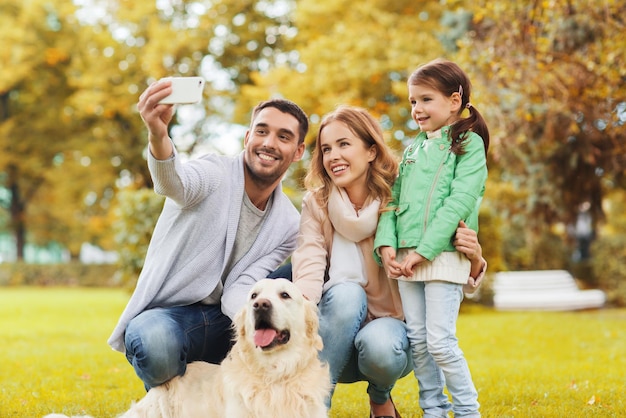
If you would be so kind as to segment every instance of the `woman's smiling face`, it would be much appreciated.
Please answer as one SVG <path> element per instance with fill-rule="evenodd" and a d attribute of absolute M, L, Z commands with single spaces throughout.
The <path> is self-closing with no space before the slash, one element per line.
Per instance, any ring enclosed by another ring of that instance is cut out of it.
<path fill-rule="evenodd" d="M 352 132 L 347 125 L 339 121 L 333 121 L 323 128 L 319 136 L 320 148 L 323 158 L 323 165 L 328 175 L 336 186 L 345 188 L 350 196 L 350 191 L 357 187 L 365 189 L 369 164 L 376 157 L 376 152 L 374 147 L 368 147 L 366 143 Z"/>

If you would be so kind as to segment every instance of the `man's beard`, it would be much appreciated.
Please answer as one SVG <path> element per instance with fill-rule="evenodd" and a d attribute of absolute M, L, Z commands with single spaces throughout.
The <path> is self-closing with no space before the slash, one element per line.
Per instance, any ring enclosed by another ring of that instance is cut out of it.
<path fill-rule="evenodd" d="M 253 165 L 246 163 L 245 168 L 250 178 L 254 183 L 260 187 L 268 187 L 274 184 L 277 180 L 281 178 L 283 174 L 279 174 L 279 169 L 272 170 L 271 172 L 265 173 L 259 173 L 259 170 L 254 169 Z"/>

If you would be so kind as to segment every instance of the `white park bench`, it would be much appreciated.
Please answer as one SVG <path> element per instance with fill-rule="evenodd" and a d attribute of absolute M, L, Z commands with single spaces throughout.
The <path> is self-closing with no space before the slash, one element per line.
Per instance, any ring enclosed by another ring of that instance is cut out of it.
<path fill-rule="evenodd" d="M 574 278 L 567 270 L 537 270 L 535 271 L 523 271 L 501 272 L 496 273 L 493 284 L 493 295 L 494 305 L 497 310 L 540 310 L 561 311 L 600 308 L 605 304 L 606 296 L 603 291 L 594 289 L 590 290 L 580 290 Z"/>

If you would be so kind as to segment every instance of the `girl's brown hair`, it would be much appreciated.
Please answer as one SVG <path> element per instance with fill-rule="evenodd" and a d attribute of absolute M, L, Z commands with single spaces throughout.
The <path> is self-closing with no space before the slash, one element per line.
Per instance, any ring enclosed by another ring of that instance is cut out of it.
<path fill-rule="evenodd" d="M 469 109 L 469 117 L 461 119 L 451 125 L 452 152 L 459 155 L 463 153 L 463 143 L 466 131 L 473 131 L 481 137 L 484 143 L 485 153 L 488 150 L 490 138 L 488 128 L 485 121 L 482 116 L 474 106 L 470 104 L 471 83 L 468 77 L 462 69 L 456 64 L 450 61 L 442 59 L 436 59 L 420 67 L 412 73 L 408 80 L 408 85 L 423 85 L 434 89 L 440 92 L 447 97 L 451 96 L 455 93 L 459 93 L 461 97 L 461 106 L 458 113 L 459 117 L 465 108 Z"/>
<path fill-rule="evenodd" d="M 320 136 L 325 127 L 332 122 L 337 121 L 346 125 L 357 137 L 361 139 L 366 147 L 376 147 L 376 156 L 370 164 L 366 180 L 369 190 L 369 195 L 374 199 L 378 198 L 381 202 L 381 209 L 384 209 L 391 200 L 391 187 L 397 176 L 398 162 L 389 147 L 385 144 L 382 129 L 377 121 L 363 108 L 351 106 L 341 106 L 324 117 L 319 128 L 309 170 L 305 178 L 305 187 L 314 193 L 320 205 L 326 207 L 333 182 L 323 166 L 323 154 L 321 150 Z"/>

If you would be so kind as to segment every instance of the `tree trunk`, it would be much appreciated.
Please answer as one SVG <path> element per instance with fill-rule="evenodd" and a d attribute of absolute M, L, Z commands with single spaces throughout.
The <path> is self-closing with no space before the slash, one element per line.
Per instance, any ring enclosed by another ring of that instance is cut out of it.
<path fill-rule="evenodd" d="M 25 216 L 25 206 L 22 200 L 19 186 L 14 175 L 13 176 L 14 169 L 9 169 L 9 189 L 11 192 L 10 211 L 11 217 L 11 228 L 14 234 L 16 245 L 16 256 L 18 261 L 24 261 L 25 234 L 26 229 L 24 220 Z"/>

